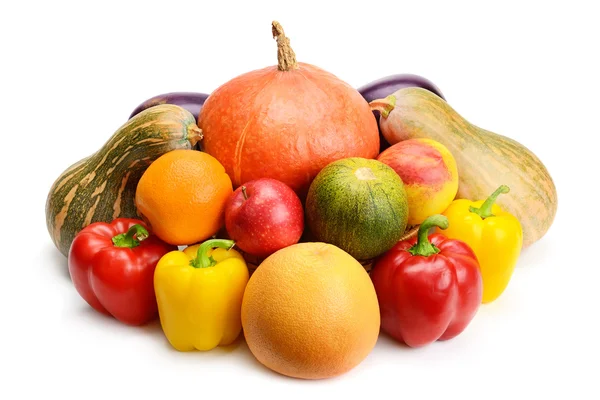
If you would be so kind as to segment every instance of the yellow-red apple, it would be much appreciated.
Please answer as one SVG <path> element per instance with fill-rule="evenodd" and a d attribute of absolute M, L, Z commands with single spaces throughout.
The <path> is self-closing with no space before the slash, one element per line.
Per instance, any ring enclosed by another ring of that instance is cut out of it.
<path fill-rule="evenodd" d="M 430 139 L 420 138 L 398 142 L 381 153 L 377 159 L 394 169 L 404 182 L 409 208 L 408 225 L 416 225 L 422 223 L 428 216 L 441 213 L 446 209 L 455 198 L 458 190 L 458 174 L 456 161 L 448 149 L 440 143 Z"/>

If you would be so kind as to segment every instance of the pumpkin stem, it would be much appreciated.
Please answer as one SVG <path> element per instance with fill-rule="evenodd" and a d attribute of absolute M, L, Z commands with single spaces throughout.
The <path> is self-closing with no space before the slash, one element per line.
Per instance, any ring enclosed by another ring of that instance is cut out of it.
<path fill-rule="evenodd" d="M 395 108 L 396 104 L 396 96 L 390 95 L 383 99 L 377 99 L 370 102 L 369 104 L 372 111 L 379 111 L 382 117 L 387 118 L 390 112 Z"/>
<path fill-rule="evenodd" d="M 281 25 L 276 21 L 272 21 L 272 33 L 277 42 L 278 58 L 278 69 L 281 71 L 287 71 L 298 68 L 298 64 L 296 60 L 296 56 L 293 50 L 290 45 L 290 40 L 285 36 L 284 31 Z"/>
<path fill-rule="evenodd" d="M 428 234 L 432 227 L 436 226 L 442 229 L 447 229 L 449 225 L 447 217 L 437 214 L 439 215 L 433 215 L 427 218 L 420 226 L 417 233 L 418 237 L 417 243 L 407 250 L 410 254 L 414 256 L 418 255 L 426 257 L 439 253 L 440 250 L 433 244 L 429 240 Z"/>
<path fill-rule="evenodd" d="M 209 239 L 204 242 L 199 246 L 196 258 L 190 261 L 190 265 L 195 268 L 206 268 L 211 267 L 217 264 L 217 261 L 213 257 L 208 255 L 209 250 L 211 250 L 216 247 L 223 248 L 229 250 L 234 247 L 235 243 L 234 241 L 225 239 Z"/>

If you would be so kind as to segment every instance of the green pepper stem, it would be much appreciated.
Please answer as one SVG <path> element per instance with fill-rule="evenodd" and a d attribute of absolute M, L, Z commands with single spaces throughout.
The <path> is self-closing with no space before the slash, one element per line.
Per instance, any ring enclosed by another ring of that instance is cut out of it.
<path fill-rule="evenodd" d="M 509 193 L 510 190 L 508 186 L 502 185 L 491 194 L 485 201 L 480 208 L 478 208 L 471 206 L 469 207 L 469 211 L 474 213 L 478 215 L 483 219 L 493 216 L 492 209 L 493 204 L 496 202 L 497 198 L 500 194 L 504 194 Z"/>
<path fill-rule="evenodd" d="M 235 243 L 233 240 L 219 239 L 209 239 L 201 244 L 198 249 L 197 256 L 196 258 L 190 261 L 190 265 L 196 268 L 206 268 L 214 266 L 217 262 L 213 257 L 208 255 L 209 250 L 217 247 L 222 248 L 229 250 L 234 247 Z"/>
<path fill-rule="evenodd" d="M 117 247 L 126 248 L 133 248 L 139 246 L 141 241 L 145 240 L 149 235 L 148 231 L 142 226 L 138 224 L 134 224 L 136 225 L 131 226 L 127 232 L 116 235 L 112 239 L 113 244 Z"/>
<path fill-rule="evenodd" d="M 418 237 L 417 243 L 407 250 L 414 256 L 418 255 L 426 257 L 436 254 L 440 251 L 437 247 L 430 242 L 428 237 L 430 229 L 435 226 L 443 229 L 447 229 L 449 225 L 447 217 L 437 214 L 429 217 L 421 224 L 417 233 Z"/>
<path fill-rule="evenodd" d="M 372 111 L 379 111 L 382 117 L 387 118 L 390 112 L 395 108 L 396 104 L 396 98 L 394 95 L 390 95 L 382 99 L 377 99 L 370 102 L 369 104 Z"/>

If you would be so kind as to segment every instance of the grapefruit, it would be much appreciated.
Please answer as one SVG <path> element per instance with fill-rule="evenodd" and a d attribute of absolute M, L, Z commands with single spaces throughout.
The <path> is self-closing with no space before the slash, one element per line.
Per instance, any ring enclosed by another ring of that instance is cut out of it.
<path fill-rule="evenodd" d="M 308 242 L 295 244 L 277 251 L 264 260 L 251 277 L 246 288 L 242 304 L 242 324 L 247 344 L 257 360 L 270 369 L 287 376 L 305 379 L 322 379 L 340 375 L 352 369 L 364 360 L 376 344 L 380 327 L 380 316 L 377 296 L 368 274 L 358 261 L 336 246 L 320 242 Z"/>

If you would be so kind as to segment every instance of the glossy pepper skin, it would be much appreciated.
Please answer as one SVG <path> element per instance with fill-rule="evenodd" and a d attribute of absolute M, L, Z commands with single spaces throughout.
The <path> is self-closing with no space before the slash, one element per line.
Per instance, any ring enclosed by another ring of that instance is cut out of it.
<path fill-rule="evenodd" d="M 232 240 L 210 239 L 201 244 L 188 247 L 181 251 L 174 251 L 167 254 L 160 260 L 155 270 L 154 281 L 160 320 L 163 331 L 171 345 L 179 351 L 210 350 L 220 345 L 228 345 L 235 341 L 241 331 L 241 307 L 244 291 L 249 278 L 248 268 L 241 254 L 231 248 L 236 244 Z"/>
<path fill-rule="evenodd" d="M 467 244 L 461 241 L 448 239 L 442 234 L 427 235 L 432 226 L 447 227 L 447 218 L 438 214 L 426 219 L 420 226 L 417 237 L 399 242 L 375 261 L 370 275 L 376 291 L 380 306 L 382 330 L 395 339 L 411 347 L 421 347 L 438 340 L 446 340 L 456 337 L 466 328 L 476 314 L 481 303 L 482 293 L 482 281 L 476 256 Z"/>
<path fill-rule="evenodd" d="M 150 235 L 143 221 L 126 218 L 119 218 L 109 223 L 99 222 L 93 223 L 81 230 L 72 243 L 68 257 L 68 266 L 70 275 L 76 290 L 85 301 L 98 312 L 112 316 L 123 323 L 130 325 L 142 325 L 157 317 L 157 306 L 153 284 L 154 269 L 162 256 L 177 248 L 162 241 L 155 235 Z"/>
<path fill-rule="evenodd" d="M 480 265 L 483 281 L 483 303 L 488 303 L 497 299 L 505 290 L 512 276 L 522 249 L 523 239 L 522 227 L 518 219 L 494 203 L 499 194 L 509 193 L 509 187 L 502 185 L 487 199 L 473 202 L 465 199 L 454 200 L 443 213 L 449 220 L 449 228 L 443 233 L 450 238 L 457 238 L 469 244 L 477 256 Z"/>

